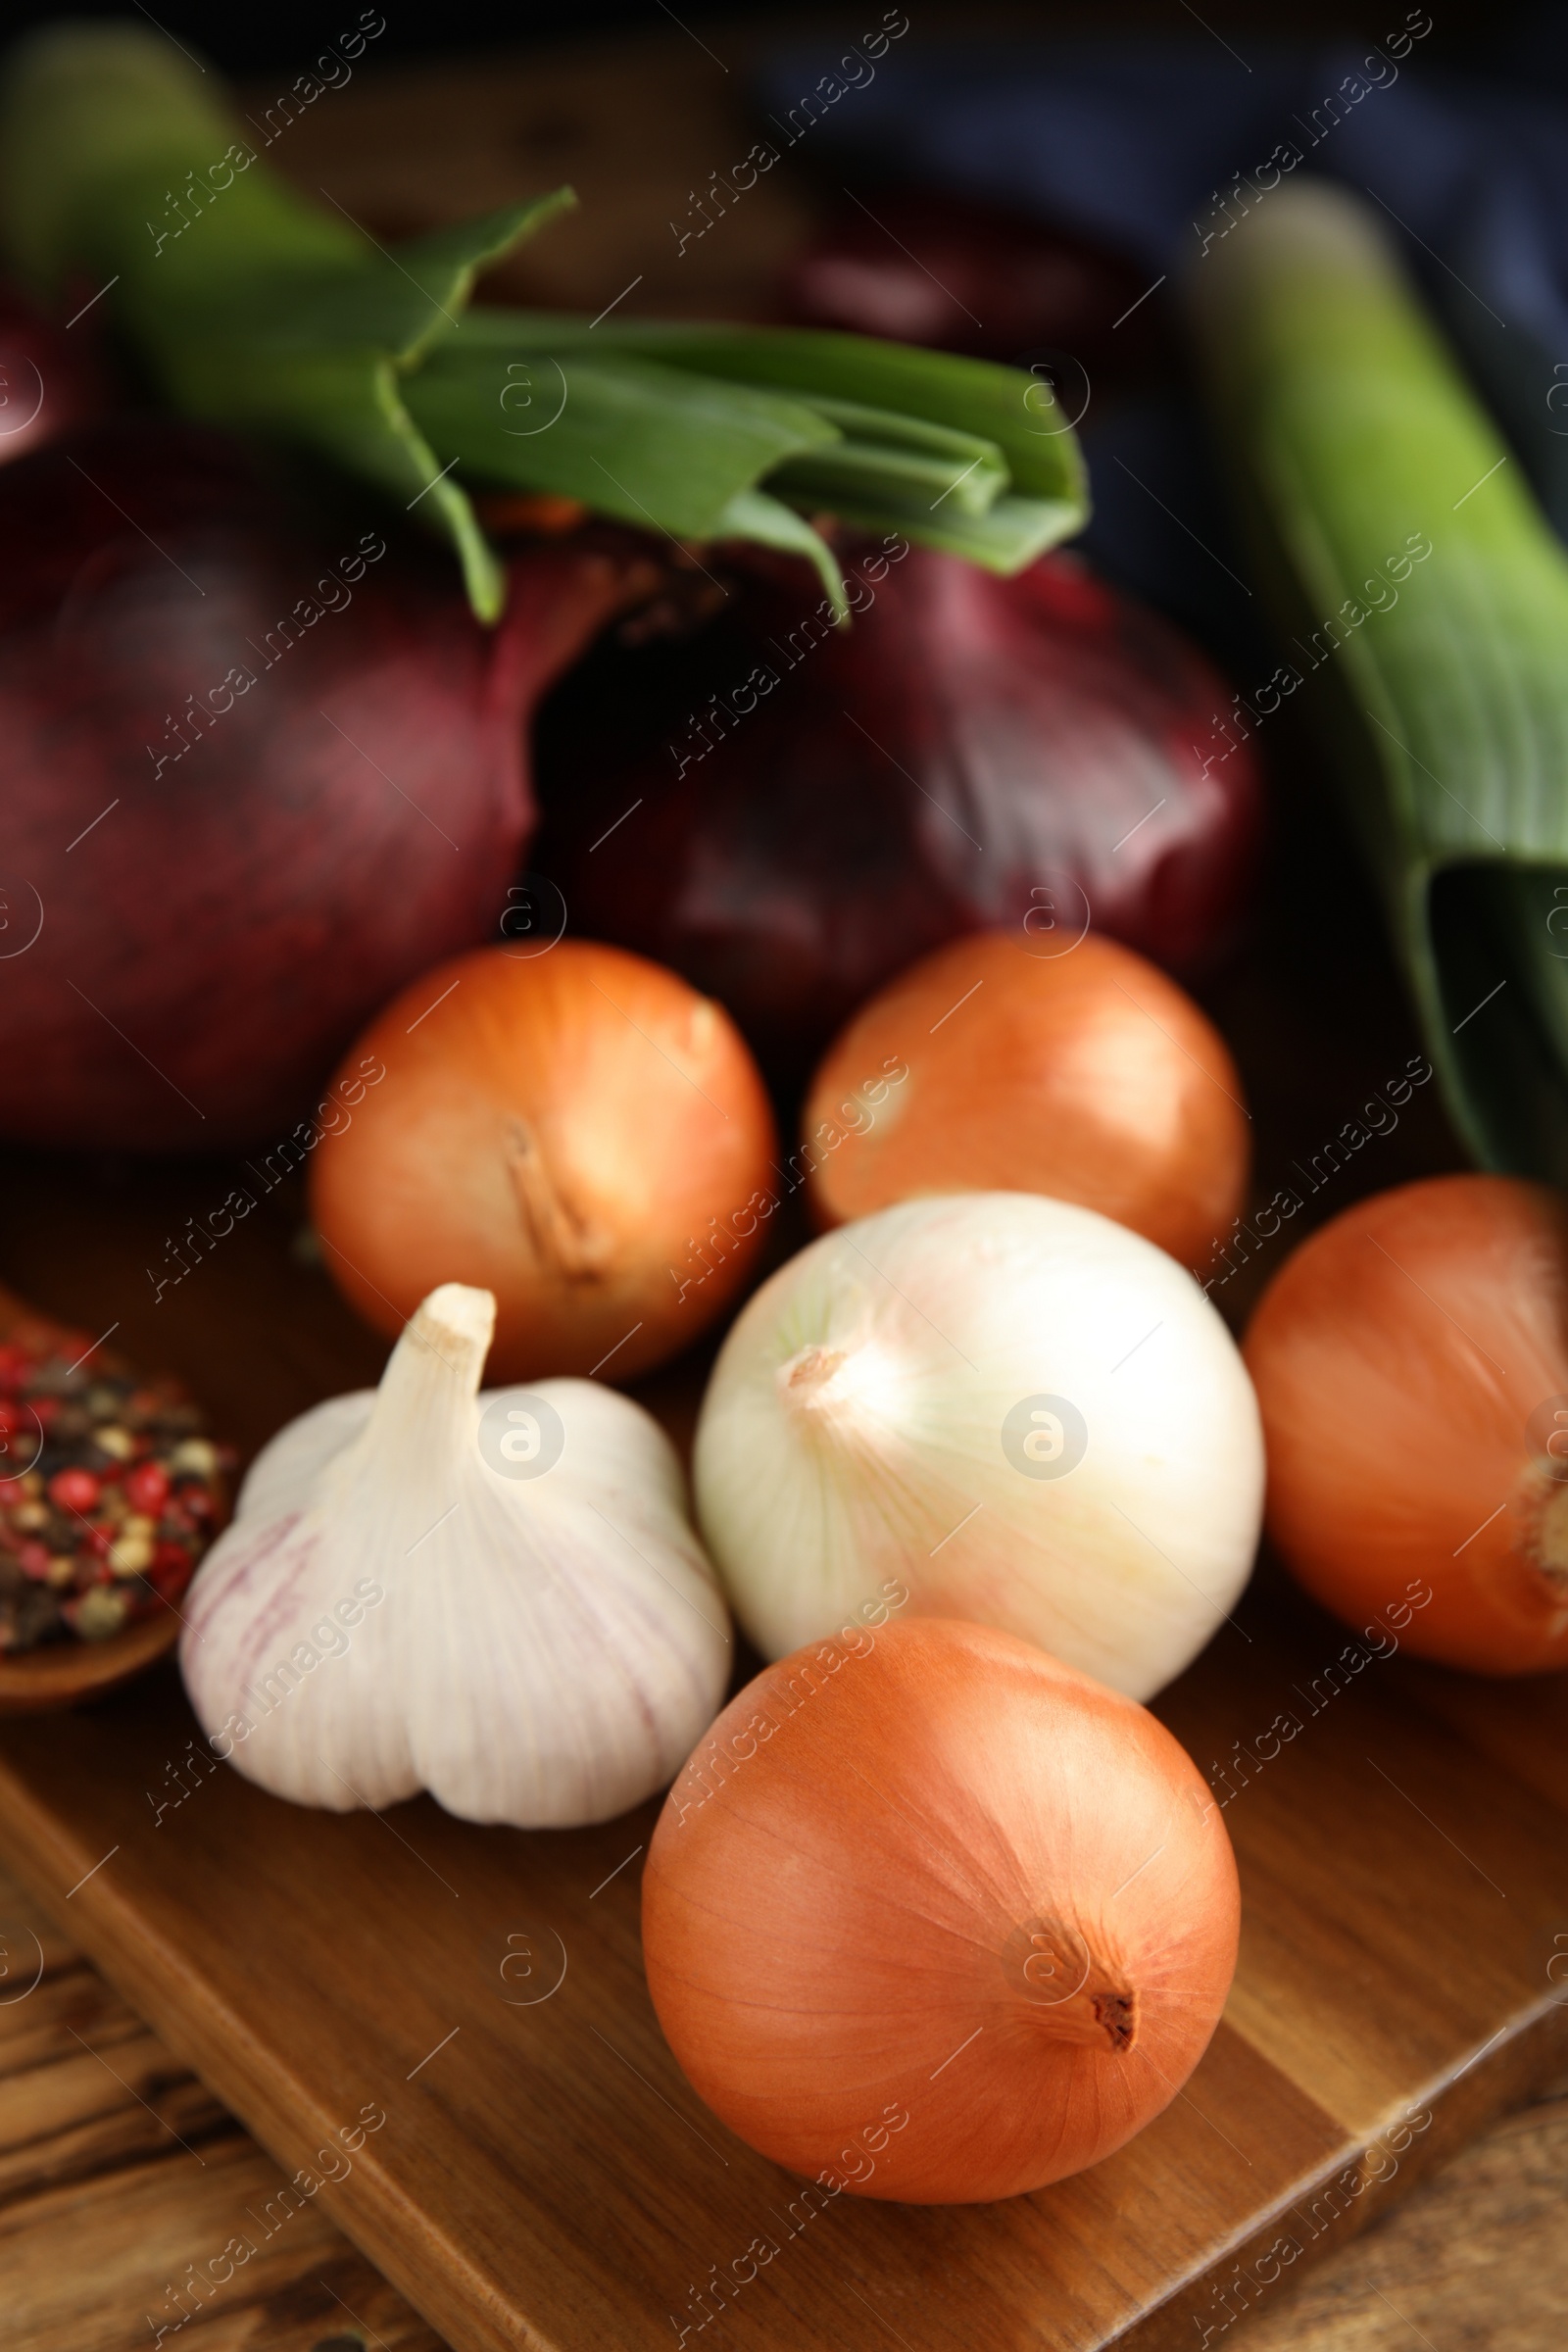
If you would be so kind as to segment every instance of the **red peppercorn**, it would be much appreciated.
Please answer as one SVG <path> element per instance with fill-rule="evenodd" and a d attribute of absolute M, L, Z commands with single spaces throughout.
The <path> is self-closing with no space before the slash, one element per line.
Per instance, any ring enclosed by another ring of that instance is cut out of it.
<path fill-rule="evenodd" d="M 8 1399 L 0 1398 L 0 1433 L 9 1435 L 22 1427 L 24 1416 L 24 1409 L 21 1405 Z"/>
<path fill-rule="evenodd" d="M 155 1460 L 144 1460 L 134 1464 L 123 1476 L 123 1493 L 132 1511 L 156 1518 L 161 1514 L 170 1492 L 170 1479 L 163 1465 Z"/>
<path fill-rule="evenodd" d="M 21 1386 L 31 1366 L 31 1360 L 25 1350 L 14 1345 L 0 1346 L 0 1387 L 13 1388 Z"/>
<path fill-rule="evenodd" d="M 8 1508 L 27 1500 L 27 1492 L 21 1478 L 5 1477 L 0 1479 L 0 1508 Z"/>
<path fill-rule="evenodd" d="M 146 1572 L 147 1582 L 162 1595 L 168 1598 L 176 1597 L 190 1580 L 195 1564 L 192 1553 L 177 1544 L 161 1542 L 156 1544 L 153 1558 Z"/>
<path fill-rule="evenodd" d="M 51 1500 L 63 1510 L 84 1513 L 92 1509 L 99 1499 L 100 1487 L 98 1479 L 90 1472 L 78 1467 L 68 1467 L 55 1473 L 48 1483 L 47 1491 Z"/>
<path fill-rule="evenodd" d="M 46 1545 L 36 1541 L 26 1541 L 20 1546 L 18 1557 L 24 1573 L 35 1581 L 43 1581 L 47 1575 L 51 1556 Z"/>

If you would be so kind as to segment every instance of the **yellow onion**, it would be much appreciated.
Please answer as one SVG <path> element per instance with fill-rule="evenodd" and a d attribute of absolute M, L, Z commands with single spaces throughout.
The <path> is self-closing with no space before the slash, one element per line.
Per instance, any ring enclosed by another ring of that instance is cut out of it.
<path fill-rule="evenodd" d="M 898 1200 L 939 1192 L 1012 1189 L 1040 1192 L 1099 1209 L 1191 1265 L 1227 1230 L 1243 1204 L 1250 1157 L 1249 1123 L 1238 1073 L 1222 1038 L 1185 991 L 1142 956 L 1093 931 L 1058 954 L 1034 953 L 1061 940 L 1020 930 L 972 934 L 922 959 L 890 983 L 850 1020 L 816 1072 L 803 1116 L 803 1149 L 813 1211 L 823 1227 L 872 1213 Z"/>
<path fill-rule="evenodd" d="M 394 1337 L 429 1292 L 450 1281 L 494 1293 L 498 1306 L 489 1374 L 500 1382 L 575 1372 L 622 1380 L 689 1344 L 733 1294 L 764 1244 L 763 1203 L 774 1201 L 772 1116 L 759 1072 L 728 1015 L 670 971 L 618 949 L 569 939 L 537 956 L 488 948 L 428 972 L 394 1001 L 353 1048 L 345 1068 L 352 1078 L 369 1061 L 383 1072 L 368 1094 L 361 1081 L 313 1161 L 312 1207 L 331 1273 L 370 1324 Z"/>
<path fill-rule="evenodd" d="M 673 1786 L 651 1844 L 643 1891 L 644 1959 L 660 2023 L 695 2089 L 736 2132 L 769 2158 L 838 2190 L 915 2202 L 985 2201 L 1036 2189 L 1111 2154 L 1176 2096 L 1212 2035 L 1234 1972 L 1240 1910 L 1235 1863 L 1218 1810 L 1190 1758 L 1146 1710 L 1009 1636 L 973 1625 L 923 1619 L 873 1632 L 865 1622 L 767 1669 L 730 1703 Z"/>
<path fill-rule="evenodd" d="M 1291 1257 L 1257 1306 L 1244 1348 L 1262 1411 L 1268 1458 L 1268 1526 L 1273 1541 L 1307 1590 L 1350 1625 L 1396 1610 L 1407 1648 L 1453 1665 L 1505 1676 L 1568 1665 L 1568 1210 L 1546 1188 L 1504 1177 L 1465 1173 L 1411 1183 L 1356 1204 L 1311 1237 Z"/>

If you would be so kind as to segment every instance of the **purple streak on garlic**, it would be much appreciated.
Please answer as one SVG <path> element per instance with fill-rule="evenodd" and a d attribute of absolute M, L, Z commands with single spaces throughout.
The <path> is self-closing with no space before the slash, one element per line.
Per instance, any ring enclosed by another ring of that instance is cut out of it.
<path fill-rule="evenodd" d="M 642 1407 L 594 1382 L 564 1378 L 479 1395 L 496 1307 L 490 1293 L 448 1283 L 425 1299 L 401 1336 L 378 1388 L 333 1398 L 292 1422 L 262 1451 L 240 1491 L 234 1522 L 209 1554 L 191 1588 L 179 1656 L 192 1704 L 217 1752 L 274 1794 L 330 1809 L 380 1808 L 425 1789 L 459 1817 L 527 1828 L 575 1826 L 614 1817 L 668 1782 L 717 1711 L 733 1656 L 724 1602 L 686 1514 L 682 1475 L 671 1446 Z"/>

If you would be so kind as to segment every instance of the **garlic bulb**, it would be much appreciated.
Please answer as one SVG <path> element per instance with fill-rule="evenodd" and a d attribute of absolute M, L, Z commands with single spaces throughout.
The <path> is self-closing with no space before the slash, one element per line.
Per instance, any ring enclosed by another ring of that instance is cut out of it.
<path fill-rule="evenodd" d="M 300 1417 L 264 1448 L 240 1492 L 234 1523 L 208 1555 L 191 1591 L 179 1655 L 192 1704 L 217 1752 L 275 1794 L 328 1808 L 382 1807 L 425 1788 L 458 1816 L 523 1827 L 569 1826 L 612 1818 L 667 1783 L 717 1711 L 732 1655 L 724 1604 L 683 1508 L 683 1480 L 672 1448 L 649 1415 L 624 1396 L 578 1378 L 477 1394 L 496 1310 L 491 1293 L 451 1283 L 432 1292 L 403 1331 L 378 1389 L 336 1397 Z"/>
<path fill-rule="evenodd" d="M 1261 1519 L 1263 1458 L 1257 1403 L 1235 1345 L 1191 1276 L 1155 1246 L 1094 1211 L 1035 1195 L 989 1192 L 914 1200 L 826 1234 L 774 1274 L 744 1309 L 718 1356 L 699 1424 L 694 1467 L 700 1525 L 747 1634 L 769 1658 L 841 1631 L 891 1573 L 908 1585 L 914 1613 L 975 1620 L 1017 1633 L 1132 1697 L 1145 1699 L 1172 1679 L 1215 1631 L 1249 1576 Z"/>

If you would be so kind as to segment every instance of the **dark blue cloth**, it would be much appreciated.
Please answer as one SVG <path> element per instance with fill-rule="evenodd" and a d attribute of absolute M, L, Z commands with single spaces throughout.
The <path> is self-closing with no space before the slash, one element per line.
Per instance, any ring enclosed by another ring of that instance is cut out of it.
<path fill-rule="evenodd" d="M 1195 263 L 1227 226 L 1223 195 L 1239 172 L 1255 187 L 1275 167 L 1337 176 L 1380 205 L 1446 329 L 1515 445 L 1556 528 L 1568 538 L 1568 21 L 1554 8 L 1494 55 L 1492 78 L 1468 80 L 1427 67 L 1419 37 L 1401 59 L 1380 44 L 1284 48 L 1240 36 L 1244 57 L 1210 42 L 992 45 L 880 60 L 874 80 L 845 93 L 810 128 L 816 156 L 845 177 L 862 163 L 1011 206 L 1094 238 L 1143 264 L 1152 281 Z M 1090 415 L 1084 430 L 1098 512 L 1085 545 L 1110 571 L 1183 616 L 1234 659 L 1245 657 L 1250 618 L 1242 589 L 1225 579 L 1237 563 L 1211 471 L 1193 468 L 1191 397 L 1176 391 L 1110 415 Z M 832 57 L 808 49 L 774 61 L 764 77 L 763 106 L 788 106 L 816 85 Z M 1162 501 L 1214 551 L 1211 564 L 1195 566 L 1192 542 L 1156 502 Z M 1407 18 L 1390 2 L 1390 37 L 1405 30 Z"/>

